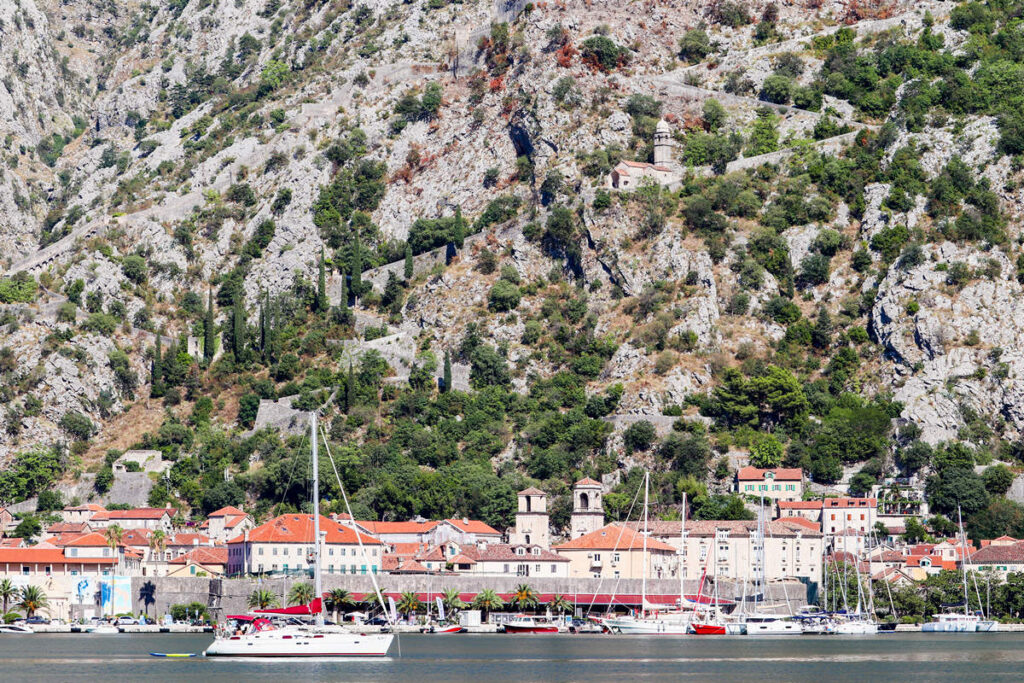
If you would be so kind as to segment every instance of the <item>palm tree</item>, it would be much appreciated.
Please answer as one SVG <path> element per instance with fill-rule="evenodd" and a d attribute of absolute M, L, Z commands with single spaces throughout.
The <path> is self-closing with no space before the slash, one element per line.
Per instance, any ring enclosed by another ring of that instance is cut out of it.
<path fill-rule="evenodd" d="M 473 608 L 480 609 L 483 613 L 483 619 L 486 623 L 489 612 L 503 607 L 505 603 L 500 596 L 496 594 L 494 590 L 490 589 L 485 589 L 475 596 L 472 602 Z"/>
<path fill-rule="evenodd" d="M 407 591 L 402 593 L 397 604 L 398 611 L 407 617 L 421 609 L 423 606 L 416 593 Z"/>
<path fill-rule="evenodd" d="M 449 616 L 450 617 L 467 606 L 465 602 L 461 600 L 459 591 L 455 588 L 450 588 L 445 590 L 442 598 L 442 602 Z"/>
<path fill-rule="evenodd" d="M 547 605 L 550 610 L 557 612 L 559 616 L 566 612 L 571 611 L 573 607 L 572 603 L 563 595 L 555 594 Z"/>
<path fill-rule="evenodd" d="M 271 590 L 257 588 L 248 596 L 247 605 L 249 608 L 262 609 L 278 606 L 279 602 L 276 594 Z"/>
<path fill-rule="evenodd" d="M 32 617 L 38 609 L 48 609 L 48 600 L 46 595 L 39 586 L 32 585 L 28 585 L 21 590 L 21 598 L 18 606 L 26 611 L 26 617 Z"/>
<path fill-rule="evenodd" d="M 510 602 L 519 610 L 535 609 L 539 603 L 537 596 L 533 589 L 528 584 L 522 583 L 515 587 L 512 598 Z"/>
<path fill-rule="evenodd" d="M 119 525 L 115 524 L 107 527 L 104 533 L 107 543 L 110 547 L 116 557 L 118 548 L 122 543 L 124 530 Z"/>
<path fill-rule="evenodd" d="M 330 591 L 326 594 L 326 606 L 333 612 L 335 621 L 337 622 L 339 612 L 343 611 L 346 606 L 354 606 L 356 602 L 351 593 L 345 589 L 337 588 Z"/>
<path fill-rule="evenodd" d="M 314 587 L 308 582 L 299 582 L 292 585 L 288 595 L 288 601 L 290 605 L 305 605 L 310 603 L 314 597 Z"/>
<path fill-rule="evenodd" d="M 7 614 L 10 601 L 19 596 L 20 592 L 13 584 L 10 579 L 3 579 L 0 583 L 0 600 L 2 600 L 3 608 L 3 614 Z"/>
<path fill-rule="evenodd" d="M 166 550 L 167 544 L 167 540 L 165 532 L 161 530 L 156 530 L 150 535 L 149 542 L 149 547 L 152 552 L 157 553 L 162 553 Z"/>

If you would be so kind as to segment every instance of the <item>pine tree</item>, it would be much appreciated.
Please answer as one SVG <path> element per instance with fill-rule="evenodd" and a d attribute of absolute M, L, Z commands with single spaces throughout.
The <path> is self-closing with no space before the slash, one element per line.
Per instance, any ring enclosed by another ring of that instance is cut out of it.
<path fill-rule="evenodd" d="M 444 355 L 443 374 L 443 385 L 441 390 L 444 393 L 451 391 L 452 375 L 450 352 L 446 350 Z"/>
<path fill-rule="evenodd" d="M 323 247 L 322 246 L 320 256 L 318 274 L 318 284 L 316 304 L 317 311 L 322 314 L 326 313 L 328 309 L 328 303 L 326 287 L 325 259 Z"/>
<path fill-rule="evenodd" d="M 414 266 L 412 249 L 411 245 L 407 240 L 405 247 L 404 278 L 407 282 L 412 279 L 414 272 Z"/>
<path fill-rule="evenodd" d="M 244 328 L 245 324 L 244 315 L 242 307 L 242 296 L 238 294 L 235 298 L 233 309 L 232 336 L 232 346 L 236 361 L 241 360 L 244 348 L 245 340 L 245 332 Z"/>
<path fill-rule="evenodd" d="M 357 298 L 362 295 L 362 283 L 361 279 L 362 267 L 362 250 L 358 233 L 352 246 L 350 269 L 351 279 L 351 285 L 350 287 L 353 297 Z"/>
<path fill-rule="evenodd" d="M 345 412 L 348 413 L 351 409 L 354 403 L 355 395 L 355 380 L 353 367 L 350 362 L 350 365 L 346 382 L 345 401 Z"/>
<path fill-rule="evenodd" d="M 209 289 L 208 306 L 204 322 L 204 344 L 203 353 L 205 361 L 208 363 L 212 361 L 214 354 L 214 322 L 213 299 L 212 288 Z"/>
<path fill-rule="evenodd" d="M 453 229 L 453 234 L 452 241 L 455 247 L 459 249 L 463 248 L 464 244 L 465 228 L 461 210 L 461 205 L 456 206 L 455 223 Z"/>

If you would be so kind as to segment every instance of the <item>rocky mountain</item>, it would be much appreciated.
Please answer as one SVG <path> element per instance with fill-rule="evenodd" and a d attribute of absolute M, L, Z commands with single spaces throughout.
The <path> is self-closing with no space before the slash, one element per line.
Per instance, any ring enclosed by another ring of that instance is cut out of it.
<path fill-rule="evenodd" d="M 109 467 L 108 449 L 155 445 L 177 461 L 173 498 L 199 508 L 212 486 L 271 505 L 296 494 L 267 487 L 285 443 L 249 439 L 259 401 L 287 397 L 297 412 L 322 405 L 335 437 L 406 487 L 417 477 L 480 461 L 510 491 L 528 476 L 557 493 L 577 473 L 606 475 L 610 486 L 637 464 L 663 471 L 662 500 L 669 504 L 692 476 L 719 492 L 730 466 L 745 462 L 802 464 L 819 484 L 863 487 L 889 473 L 943 475 L 942 458 L 954 444 L 969 449 L 971 466 L 1015 458 L 1024 422 L 1020 254 L 1021 55 L 1014 3 L 645 1 L 377 0 L 16 0 L 0 7 L 0 116 L 3 137 L 0 200 L 3 403 L 0 454 L 15 474 L 25 453 L 63 443 L 53 475 L 64 482 Z M 653 182 L 616 190 L 618 163 L 650 164 L 658 120 L 671 135 L 669 168 Z M 433 512 L 419 503 L 388 503 L 381 482 L 349 481 L 376 515 Z M 496 387 L 508 392 L 497 414 L 479 406 Z M 39 486 L 7 482 L 8 501 L 36 493 Z M 454 407 L 434 379 L 468 399 Z"/>

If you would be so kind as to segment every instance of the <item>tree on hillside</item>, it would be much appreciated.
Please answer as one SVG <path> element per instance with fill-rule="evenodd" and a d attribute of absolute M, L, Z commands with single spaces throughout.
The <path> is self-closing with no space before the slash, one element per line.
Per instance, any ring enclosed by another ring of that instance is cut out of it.
<path fill-rule="evenodd" d="M 205 361 L 209 364 L 212 360 L 214 355 L 214 321 L 213 298 L 212 288 L 209 288 L 208 300 L 208 304 L 204 321 L 204 346 L 203 353 Z"/>

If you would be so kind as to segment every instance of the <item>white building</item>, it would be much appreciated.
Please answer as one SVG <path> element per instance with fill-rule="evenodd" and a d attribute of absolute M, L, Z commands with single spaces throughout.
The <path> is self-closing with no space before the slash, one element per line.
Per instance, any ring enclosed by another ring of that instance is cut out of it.
<path fill-rule="evenodd" d="M 514 545 L 535 545 L 546 549 L 550 547 L 549 516 L 547 510 L 547 493 L 533 487 L 518 492 L 518 505 L 515 522 L 515 527 L 509 536 L 510 543 Z"/>
<path fill-rule="evenodd" d="M 600 482 L 590 478 L 586 478 L 574 484 L 573 493 L 574 501 L 573 510 L 570 520 L 571 538 L 577 538 L 593 532 L 604 526 L 604 515 L 602 499 L 603 488 Z"/>
<path fill-rule="evenodd" d="M 669 124 L 663 119 L 658 122 L 654 136 L 654 163 L 621 160 L 612 170 L 606 178 L 606 187 L 610 189 L 635 190 L 645 184 L 662 185 L 671 189 L 678 187 L 681 181 L 681 169 L 674 155 L 675 145 Z"/>
<path fill-rule="evenodd" d="M 570 560 L 537 545 L 492 544 L 482 543 L 476 546 L 465 546 L 450 560 L 453 572 L 472 575 L 559 578 L 568 578 Z"/>
<path fill-rule="evenodd" d="M 200 530 L 217 543 L 223 543 L 248 529 L 254 528 L 255 524 L 253 518 L 248 514 L 239 509 L 232 506 L 227 506 L 209 514 L 206 521 L 200 526 Z"/>
<path fill-rule="evenodd" d="M 313 550 L 313 517 L 308 514 L 285 514 L 277 517 L 229 540 L 227 570 L 229 574 L 298 573 L 310 570 Z M 384 546 L 377 538 L 322 516 L 319 521 L 322 537 L 321 569 L 324 573 L 355 574 L 380 573 Z"/>
<path fill-rule="evenodd" d="M 136 508 L 128 510 L 103 510 L 95 513 L 88 521 L 91 527 L 95 529 L 104 529 L 116 524 L 122 528 L 143 528 L 153 530 L 161 530 L 169 534 L 173 528 L 172 520 L 178 511 L 173 508 Z"/>

